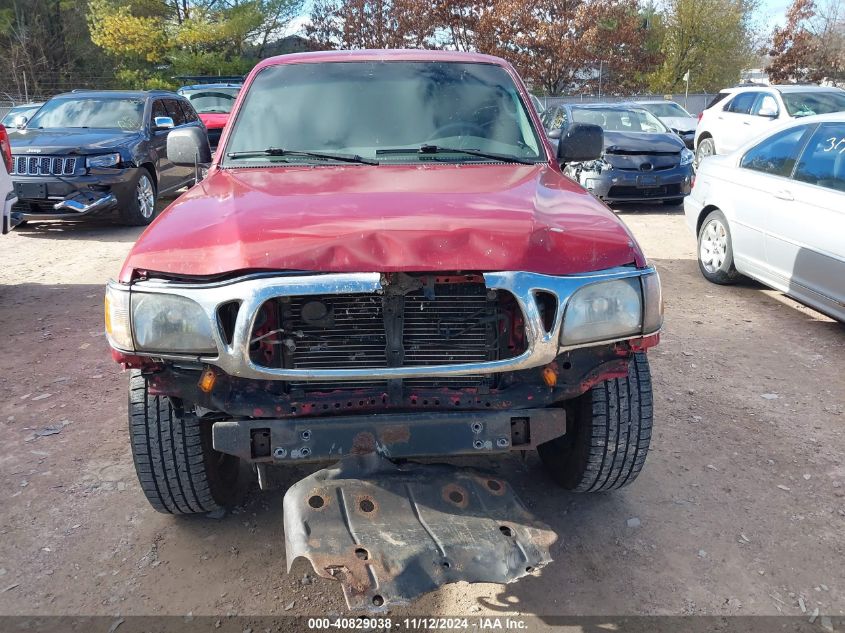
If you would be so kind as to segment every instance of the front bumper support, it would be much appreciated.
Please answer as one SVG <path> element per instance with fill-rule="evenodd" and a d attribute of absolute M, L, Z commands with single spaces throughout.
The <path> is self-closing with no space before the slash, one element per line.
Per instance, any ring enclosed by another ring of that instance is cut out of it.
<path fill-rule="evenodd" d="M 408 602 L 446 583 L 461 582 L 511 583 L 552 561 L 549 550 L 557 534 L 530 514 L 508 484 L 496 476 L 446 465 L 395 464 L 375 454 L 348 457 L 334 467 L 318 471 L 293 485 L 284 496 L 284 527 L 288 573 L 297 558 L 310 560 L 316 575 L 340 581 L 349 608 L 380 612 Z"/>
<path fill-rule="evenodd" d="M 308 461 L 332 461 L 348 455 L 375 453 L 391 458 L 476 455 L 529 449 L 566 433 L 566 414 L 563 408 L 545 408 L 502 411 L 465 411 L 457 413 L 436 413 L 384 414 L 311 418 L 230 420 L 215 422 L 212 427 L 213 446 L 216 451 L 233 455 L 247 461 L 275 463 L 279 464 Z"/>

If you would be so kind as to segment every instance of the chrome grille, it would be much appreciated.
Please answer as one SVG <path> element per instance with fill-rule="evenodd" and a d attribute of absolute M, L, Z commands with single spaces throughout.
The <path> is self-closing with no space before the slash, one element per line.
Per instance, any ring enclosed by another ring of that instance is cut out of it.
<path fill-rule="evenodd" d="M 73 175 L 76 170 L 77 158 L 73 157 L 51 156 L 13 156 L 13 168 L 12 175 L 27 176 Z"/>
<path fill-rule="evenodd" d="M 285 350 L 283 366 L 298 369 L 380 368 L 389 366 L 389 337 L 385 320 L 385 298 L 380 295 L 366 294 L 323 296 L 293 296 L 277 302 L 283 330 L 289 334 L 286 347 L 281 340 L 279 347 Z M 500 359 L 499 332 L 505 315 L 496 292 L 489 293 L 483 283 L 437 284 L 433 297 L 428 297 L 420 288 L 401 297 L 401 329 L 401 343 L 404 355 L 402 366 L 423 366 L 486 362 Z M 406 379 L 403 384 L 409 389 L 464 388 L 490 384 L 491 378 L 480 376 L 447 377 Z M 306 391 L 362 390 L 387 388 L 387 380 L 359 381 L 306 381 L 290 383 L 291 388 Z M 303 306 L 314 301 L 322 302 L 331 316 L 324 322 L 310 325 L 303 320 Z"/>

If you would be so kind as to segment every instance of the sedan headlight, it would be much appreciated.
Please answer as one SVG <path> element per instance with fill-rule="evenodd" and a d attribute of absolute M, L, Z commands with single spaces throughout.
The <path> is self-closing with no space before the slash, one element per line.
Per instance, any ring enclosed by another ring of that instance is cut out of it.
<path fill-rule="evenodd" d="M 602 158 L 600 158 L 595 160 L 581 163 L 582 171 L 592 172 L 596 172 L 601 173 L 603 170 L 611 168 L 611 165 Z"/>
<path fill-rule="evenodd" d="M 111 154 L 106 154 L 94 156 L 90 156 L 86 158 L 86 166 L 89 168 L 102 168 L 113 167 L 117 165 L 122 161 L 119 153 L 109 153 Z"/>
<path fill-rule="evenodd" d="M 643 307 L 641 283 L 638 277 L 627 278 L 594 283 L 577 290 L 571 297 L 566 305 L 561 333 L 561 345 L 568 346 L 588 342 L 617 339 L 642 333 L 643 323 Z"/>
<path fill-rule="evenodd" d="M 178 295 L 160 294 L 132 293 L 131 306 L 132 328 L 136 349 L 142 351 L 172 353 L 213 353 L 217 351 L 212 332 L 212 324 L 205 312 L 195 301 Z"/>
<path fill-rule="evenodd" d="M 681 159 L 680 163 L 682 167 L 693 163 L 695 156 L 694 152 L 687 148 L 684 148 L 681 152 Z"/>

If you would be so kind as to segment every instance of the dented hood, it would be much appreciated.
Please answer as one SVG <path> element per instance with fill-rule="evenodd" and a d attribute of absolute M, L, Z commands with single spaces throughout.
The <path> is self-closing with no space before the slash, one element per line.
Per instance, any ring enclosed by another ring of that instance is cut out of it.
<path fill-rule="evenodd" d="M 135 270 L 190 276 L 213 276 L 227 273 L 266 270 L 294 270 L 327 272 L 472 271 L 522 270 L 550 274 L 572 274 L 628 264 L 646 265 L 642 253 L 626 227 L 609 209 L 549 165 L 451 164 L 418 166 L 394 165 L 297 166 L 227 170 L 212 169 L 211 175 L 173 203 L 141 236 L 124 264 L 120 280 L 129 282 Z"/>

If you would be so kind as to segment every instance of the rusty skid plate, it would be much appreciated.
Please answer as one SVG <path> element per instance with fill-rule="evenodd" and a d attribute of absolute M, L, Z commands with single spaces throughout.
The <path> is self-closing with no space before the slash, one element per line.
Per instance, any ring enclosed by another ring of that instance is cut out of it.
<path fill-rule="evenodd" d="M 557 539 L 554 532 L 530 514 L 506 481 L 483 473 L 441 464 L 395 464 L 373 453 L 359 456 L 349 456 L 331 468 L 320 470 L 292 486 L 284 496 L 284 521 L 288 570 L 299 556 L 310 561 L 317 575 L 341 581 L 348 606 L 352 609 L 382 610 L 411 600 L 442 585 L 456 581 L 509 583 L 550 562 L 549 546 Z"/>

